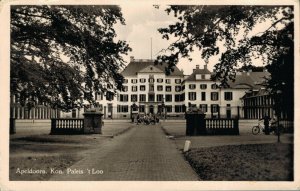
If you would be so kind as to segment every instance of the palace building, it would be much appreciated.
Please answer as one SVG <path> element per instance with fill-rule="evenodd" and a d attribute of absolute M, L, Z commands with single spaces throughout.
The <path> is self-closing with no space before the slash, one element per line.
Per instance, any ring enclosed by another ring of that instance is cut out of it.
<path fill-rule="evenodd" d="M 206 117 L 221 117 L 223 118 L 244 117 L 243 104 L 243 96 L 250 90 L 256 89 L 261 86 L 260 84 L 269 73 L 265 71 L 261 72 L 238 72 L 234 82 L 229 82 L 229 88 L 221 88 L 218 82 L 211 80 L 212 72 L 208 70 L 207 65 L 202 68 L 197 65 L 192 74 L 185 76 L 175 65 L 174 70 L 170 75 L 165 75 L 165 67 L 168 65 L 155 65 L 153 60 L 139 59 L 131 58 L 131 62 L 127 66 L 121 73 L 125 78 L 123 91 L 119 91 L 115 96 L 99 94 L 95 96 L 100 109 L 103 113 L 105 118 L 130 118 L 139 113 L 145 114 L 150 113 L 156 114 L 163 117 L 170 118 L 176 117 L 183 118 L 188 107 L 192 106 L 201 109 L 206 115 Z"/>
<path fill-rule="evenodd" d="M 175 66 L 173 72 L 169 75 L 165 75 L 165 70 L 166 64 L 160 65 L 155 65 L 153 60 L 131 58 L 130 62 L 121 73 L 124 77 L 123 90 L 114 94 L 104 93 L 95 95 L 97 105 L 96 109 L 100 110 L 104 114 L 104 118 L 120 119 L 125 118 L 131 118 L 138 113 L 143 114 L 152 113 L 164 118 L 184 118 L 185 113 L 189 107 L 196 107 L 204 112 L 208 118 L 211 117 L 232 118 L 236 117 L 243 118 L 259 118 L 266 112 L 270 114 L 273 112 L 271 108 L 272 103 L 268 101 L 267 95 L 263 94 L 260 102 L 253 102 L 249 92 L 255 92 L 263 88 L 261 84 L 265 76 L 269 75 L 268 71 L 256 72 L 238 72 L 234 82 L 229 82 L 229 88 L 221 88 L 219 82 L 210 80 L 212 73 L 205 64 L 201 69 L 198 64 L 190 75 L 184 75 L 182 71 Z M 75 109 L 67 113 L 51 109 L 41 105 L 35 106 L 31 111 L 27 111 L 17 103 L 12 101 L 11 116 L 17 119 L 49 119 L 55 117 L 64 117 L 74 118 L 83 117 L 84 109 L 79 110 Z M 267 111 L 262 108 L 255 108 L 258 103 L 268 103 Z"/>

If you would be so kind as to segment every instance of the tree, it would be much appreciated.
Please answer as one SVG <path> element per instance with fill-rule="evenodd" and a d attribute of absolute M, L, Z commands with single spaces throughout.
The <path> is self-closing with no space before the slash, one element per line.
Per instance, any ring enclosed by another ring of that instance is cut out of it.
<path fill-rule="evenodd" d="M 157 57 L 156 64 L 164 62 L 170 63 L 166 71 L 168 73 L 172 72 L 173 66 L 177 64 L 180 58 L 188 58 L 191 60 L 190 53 L 196 49 L 200 50 L 202 57 L 207 63 L 212 56 L 220 55 L 219 63 L 214 63 L 215 75 L 211 78 L 214 80 L 219 80 L 224 87 L 228 86 L 228 80 L 234 81 L 237 69 L 242 65 L 245 67 L 252 65 L 254 58 L 261 59 L 264 65 L 268 68 L 272 78 L 268 79 L 267 86 L 271 93 L 283 90 L 278 84 L 286 84 L 285 87 L 293 87 L 293 74 L 294 60 L 290 59 L 286 62 L 282 62 L 283 57 L 294 56 L 293 52 L 294 40 L 294 21 L 293 6 L 211 6 L 207 5 L 195 6 L 183 6 L 171 5 L 165 11 L 169 14 L 174 14 L 178 19 L 175 24 L 170 25 L 166 28 L 160 28 L 159 31 L 164 39 L 177 38 L 163 53 Z M 265 28 L 263 31 L 255 32 L 259 25 Z M 293 100 L 293 94 L 287 93 L 288 97 L 283 98 Z M 283 71 L 289 72 L 283 75 Z"/>
<path fill-rule="evenodd" d="M 67 111 L 73 108 L 78 108 L 83 106 L 83 99 L 95 104 L 94 93 L 107 92 L 111 90 L 107 87 L 114 87 L 112 91 L 122 88 L 123 77 L 118 73 L 124 66 L 124 61 L 122 56 L 127 54 L 131 49 L 125 41 L 119 41 L 115 39 L 116 35 L 113 25 L 118 22 L 126 24 L 119 6 L 77 6 L 55 5 L 41 6 L 21 5 L 11 7 L 11 93 L 19 95 L 19 100 L 22 105 L 31 105 L 38 101 L 49 105 L 53 108 L 57 108 Z"/>

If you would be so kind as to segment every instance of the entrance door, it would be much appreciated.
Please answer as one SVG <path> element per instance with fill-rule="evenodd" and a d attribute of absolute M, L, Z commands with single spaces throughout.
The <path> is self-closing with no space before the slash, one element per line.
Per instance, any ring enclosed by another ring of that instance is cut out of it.
<path fill-rule="evenodd" d="M 226 111 L 226 116 L 227 118 L 231 118 L 231 105 L 229 104 L 227 104 Z"/>
<path fill-rule="evenodd" d="M 108 103 L 108 118 L 114 119 L 113 118 L 113 107 L 111 103 Z"/>
<path fill-rule="evenodd" d="M 154 107 L 155 106 L 151 105 L 149 107 L 149 113 L 154 114 Z"/>

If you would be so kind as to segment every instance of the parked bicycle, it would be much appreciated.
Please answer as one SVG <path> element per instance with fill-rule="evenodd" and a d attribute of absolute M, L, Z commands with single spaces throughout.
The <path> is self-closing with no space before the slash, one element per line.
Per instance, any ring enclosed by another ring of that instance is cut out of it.
<path fill-rule="evenodd" d="M 262 120 L 259 120 L 258 123 L 258 125 L 253 126 L 252 129 L 252 134 L 255 135 L 259 134 L 261 132 L 265 132 L 265 128 Z M 278 135 L 277 130 L 278 132 L 277 123 L 278 122 L 273 122 L 269 128 L 270 133 L 275 133 L 273 134 Z M 284 127 L 281 125 L 279 125 L 279 133 L 282 134 L 284 133 Z"/>

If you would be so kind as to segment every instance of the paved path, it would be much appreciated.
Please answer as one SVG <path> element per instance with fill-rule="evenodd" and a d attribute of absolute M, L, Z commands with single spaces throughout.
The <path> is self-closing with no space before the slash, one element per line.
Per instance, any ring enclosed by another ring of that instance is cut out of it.
<path fill-rule="evenodd" d="M 50 180 L 94 180 L 133 180 L 156 181 L 172 181 L 187 180 L 191 181 L 200 179 L 190 166 L 184 159 L 182 155 L 176 148 L 175 143 L 166 138 L 162 130 L 158 125 L 154 126 L 145 126 L 141 125 L 133 128 L 124 134 L 118 136 L 102 145 L 97 149 L 89 151 L 84 159 L 69 168 L 84 172 L 82 174 L 77 174 L 73 175 L 69 174 L 65 171 L 63 175 L 54 175 Z M 88 174 L 87 168 L 91 170 L 103 170 L 103 174 L 98 174 L 94 175 Z"/>

